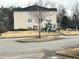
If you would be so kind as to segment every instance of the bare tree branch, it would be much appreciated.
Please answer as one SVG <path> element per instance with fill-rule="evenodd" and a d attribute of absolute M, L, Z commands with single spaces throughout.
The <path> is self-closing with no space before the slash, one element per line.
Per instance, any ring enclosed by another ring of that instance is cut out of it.
<path fill-rule="evenodd" d="M 39 0 L 36 4 L 36 8 L 32 8 L 33 11 L 29 13 L 31 13 L 31 14 L 37 22 L 37 23 L 39 27 L 38 31 L 39 29 L 39 37 L 41 37 L 41 22 L 45 20 L 46 19 L 47 21 L 46 17 L 47 19 L 47 16 L 51 16 L 53 14 L 49 12 L 51 11 L 45 10 L 44 10 L 47 5 L 49 4 L 48 0 L 45 2 L 44 2 L 41 0 Z M 40 8 L 39 9 L 39 7 L 40 7 Z M 44 9 L 43 10 L 43 8 L 44 8 Z"/>

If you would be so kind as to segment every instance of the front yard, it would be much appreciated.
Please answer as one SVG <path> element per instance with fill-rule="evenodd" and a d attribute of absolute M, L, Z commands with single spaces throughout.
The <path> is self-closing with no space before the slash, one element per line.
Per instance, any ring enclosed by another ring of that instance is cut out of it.
<path fill-rule="evenodd" d="M 36 31 L 8 31 L 10 32 L 2 33 L 1 37 L 14 38 L 27 37 L 34 37 L 38 36 L 39 33 Z M 58 34 L 59 33 L 53 32 L 48 32 L 50 33 L 46 32 L 41 32 L 41 35 L 42 37 L 47 36 L 57 36 Z"/>
<path fill-rule="evenodd" d="M 2 33 L 1 37 L 4 38 L 15 38 L 28 37 L 37 37 L 39 33 L 36 31 L 9 31 L 5 33 Z M 79 31 L 66 31 L 60 30 L 62 31 L 54 32 L 41 32 L 41 36 L 43 37 L 48 36 L 59 36 L 60 35 L 69 36 L 73 35 L 71 36 L 75 35 L 79 35 Z"/>
<path fill-rule="evenodd" d="M 71 36 L 75 35 L 79 35 L 79 31 L 65 31 L 61 30 L 62 33 L 67 36 L 70 36 L 73 35 Z"/>

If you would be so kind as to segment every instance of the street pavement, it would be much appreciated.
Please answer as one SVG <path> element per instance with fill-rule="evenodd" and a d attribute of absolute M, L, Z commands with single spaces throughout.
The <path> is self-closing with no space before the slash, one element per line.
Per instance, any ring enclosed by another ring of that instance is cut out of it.
<path fill-rule="evenodd" d="M 45 56 L 43 55 L 45 54 L 40 51 L 42 53 L 35 54 L 37 50 L 44 50 L 44 49 L 47 50 L 56 50 L 64 48 L 77 47 L 79 47 L 79 36 L 60 36 L 64 38 L 60 40 L 59 40 L 44 42 L 29 42 L 23 43 L 17 42 L 15 41 L 19 39 L 20 38 L 16 39 L 18 38 L 10 39 L 0 39 L 0 59 L 33 59 L 32 55 L 33 56 L 37 56 L 36 58 L 37 59 L 41 59 L 41 57 L 37 57 L 40 56 Z M 31 58 L 26 58 L 26 57 L 30 57 Z"/>

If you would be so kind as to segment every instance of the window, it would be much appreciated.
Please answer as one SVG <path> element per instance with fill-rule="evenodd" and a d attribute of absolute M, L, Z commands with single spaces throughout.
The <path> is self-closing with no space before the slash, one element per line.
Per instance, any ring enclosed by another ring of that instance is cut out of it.
<path fill-rule="evenodd" d="M 32 19 L 28 19 L 28 22 L 32 22 Z"/>

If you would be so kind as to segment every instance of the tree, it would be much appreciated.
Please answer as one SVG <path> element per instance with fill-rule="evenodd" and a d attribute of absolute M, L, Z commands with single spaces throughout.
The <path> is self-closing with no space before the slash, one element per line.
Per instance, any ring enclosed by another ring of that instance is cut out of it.
<path fill-rule="evenodd" d="M 39 30 L 38 28 L 39 32 L 39 39 L 41 36 L 41 22 L 46 19 L 46 18 L 49 14 L 49 12 L 44 11 L 43 7 L 44 8 L 50 3 L 46 1 L 45 3 L 41 0 L 40 0 L 35 4 L 35 8 L 32 8 L 33 12 L 32 10 L 31 14 L 33 17 L 37 22 L 39 26 Z"/>
<path fill-rule="evenodd" d="M 74 27 L 77 31 L 79 27 L 79 2 L 76 2 L 76 3 L 72 9 L 73 15 L 72 19 L 73 23 L 73 29 Z"/>
<path fill-rule="evenodd" d="M 0 8 L 0 37 L 2 32 L 3 33 L 4 32 L 7 31 L 7 20 L 8 20 L 7 13 L 6 11 L 7 11 L 3 6 Z M 5 10 L 6 10 L 6 11 Z"/>
<path fill-rule="evenodd" d="M 65 17 L 66 12 L 64 6 L 63 5 L 59 5 L 58 8 L 58 22 L 61 22 L 61 20 L 63 17 L 64 15 Z"/>
<path fill-rule="evenodd" d="M 8 12 L 9 10 L 8 15 L 9 19 L 8 24 L 8 30 L 13 30 L 14 26 L 13 24 L 14 24 L 13 12 L 13 9 L 16 8 L 12 6 L 8 8 Z"/>
<path fill-rule="evenodd" d="M 70 24 L 69 20 L 67 16 L 64 16 L 62 19 L 61 24 L 61 28 L 64 29 L 68 28 Z"/>
<path fill-rule="evenodd" d="M 61 28 L 61 23 L 62 19 L 65 15 L 66 13 L 65 9 L 63 5 L 59 5 L 58 8 L 58 13 L 57 17 L 58 27 Z"/>
<path fill-rule="evenodd" d="M 12 21 L 12 19 L 13 15 L 12 17 L 13 13 L 10 13 L 13 11 L 8 8 L 4 8 L 3 5 L 0 9 L 0 32 L 4 32 L 9 30 L 10 26 L 12 27 L 12 25 L 10 24 Z M 13 24 L 13 23 L 12 22 L 12 24 Z"/>

